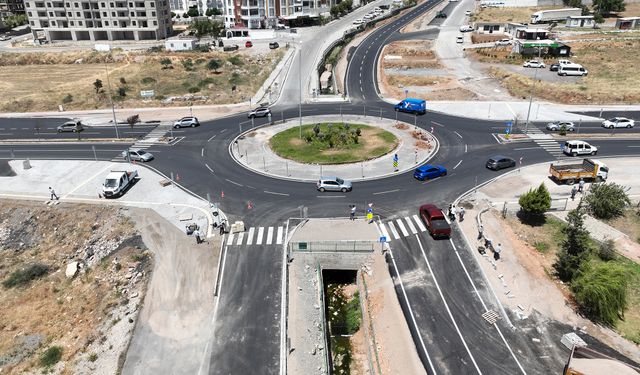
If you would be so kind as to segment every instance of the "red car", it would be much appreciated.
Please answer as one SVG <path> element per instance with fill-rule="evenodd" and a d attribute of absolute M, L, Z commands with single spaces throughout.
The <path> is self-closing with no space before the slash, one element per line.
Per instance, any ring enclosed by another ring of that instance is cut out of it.
<path fill-rule="evenodd" d="M 251 41 L 246 41 L 245 46 L 247 48 L 251 48 L 253 45 Z"/>
<path fill-rule="evenodd" d="M 427 204 L 420 206 L 419 210 L 421 218 L 427 227 L 430 233 L 434 238 L 439 237 L 449 238 L 451 234 L 451 228 L 445 217 L 445 216 L 442 210 L 436 206 L 432 204 Z"/>

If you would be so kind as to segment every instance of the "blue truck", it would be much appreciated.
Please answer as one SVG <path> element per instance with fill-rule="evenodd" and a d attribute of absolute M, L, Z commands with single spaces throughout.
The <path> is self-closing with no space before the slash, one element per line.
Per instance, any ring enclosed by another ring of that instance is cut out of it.
<path fill-rule="evenodd" d="M 426 100 L 411 98 L 407 98 L 402 101 L 394 106 L 395 111 L 398 111 L 418 114 L 422 115 L 426 113 Z"/>

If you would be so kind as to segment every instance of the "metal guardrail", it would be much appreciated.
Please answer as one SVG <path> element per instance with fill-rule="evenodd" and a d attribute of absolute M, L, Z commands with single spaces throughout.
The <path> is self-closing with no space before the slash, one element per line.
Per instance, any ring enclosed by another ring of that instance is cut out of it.
<path fill-rule="evenodd" d="M 346 240 L 344 241 L 318 241 L 296 242 L 289 242 L 289 251 L 308 252 L 374 252 L 374 247 L 377 242 L 369 241 L 360 241 Z"/>

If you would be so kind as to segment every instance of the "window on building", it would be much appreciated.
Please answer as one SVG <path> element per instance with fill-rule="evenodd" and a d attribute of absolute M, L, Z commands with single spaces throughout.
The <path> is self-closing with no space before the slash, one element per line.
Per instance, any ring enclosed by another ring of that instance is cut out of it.
<path fill-rule="evenodd" d="M 105 19 L 104 24 L 105 26 L 109 26 L 109 21 L 106 21 Z M 99 25 L 98 27 L 100 27 Z"/>
<path fill-rule="evenodd" d="M 74 26 L 74 21 L 70 21 L 70 26 Z"/>
<path fill-rule="evenodd" d="M 156 12 L 154 11 L 152 11 L 151 14 L 152 17 L 155 17 L 156 16 Z"/>
<path fill-rule="evenodd" d="M 154 8 L 155 7 L 155 3 L 151 2 L 153 3 L 150 3 L 151 7 Z"/>
<path fill-rule="evenodd" d="M 56 21 L 51 21 L 51 25 L 54 26 L 56 26 Z"/>
<path fill-rule="evenodd" d="M 28 17 L 32 17 L 32 12 L 26 12 L 28 13 Z"/>
<path fill-rule="evenodd" d="M 83 21 L 78 21 L 78 25 L 81 26 L 83 26 Z"/>
<path fill-rule="evenodd" d="M 138 25 L 137 24 L 135 20 L 133 21 L 132 22 L 133 27 L 134 26 Z"/>
<path fill-rule="evenodd" d="M 52 4 L 51 3 L 47 3 L 47 7 L 52 7 Z"/>
<path fill-rule="evenodd" d="M 76 16 L 79 17 L 81 17 L 81 13 L 80 12 L 76 12 Z"/>
<path fill-rule="evenodd" d="M 74 3 L 74 7 L 79 8 L 80 7 L 79 3 L 75 2 L 77 3 Z"/>
<path fill-rule="evenodd" d="M 30 21 L 30 25 L 32 26 L 36 26 L 35 25 L 34 21 Z"/>
<path fill-rule="evenodd" d="M 47 12 L 49 13 L 49 17 L 53 17 L 54 16 L 53 12 Z"/>
<path fill-rule="evenodd" d="M 135 12 L 130 12 L 130 17 L 135 17 Z"/>
<path fill-rule="evenodd" d="M 157 26 L 157 21 L 154 20 L 153 23 L 154 26 Z"/>
<path fill-rule="evenodd" d="M 102 12 L 102 14 L 105 18 L 106 17 L 108 16 L 107 12 Z"/>
<path fill-rule="evenodd" d="M 134 7 L 134 3 L 132 2 L 130 2 L 129 5 L 129 7 Z"/>
<path fill-rule="evenodd" d="M 112 17 L 116 17 L 116 12 L 112 12 L 111 15 L 112 13 Z"/>
<path fill-rule="evenodd" d="M 68 9 L 70 7 L 70 3 L 65 3 L 65 5 Z"/>

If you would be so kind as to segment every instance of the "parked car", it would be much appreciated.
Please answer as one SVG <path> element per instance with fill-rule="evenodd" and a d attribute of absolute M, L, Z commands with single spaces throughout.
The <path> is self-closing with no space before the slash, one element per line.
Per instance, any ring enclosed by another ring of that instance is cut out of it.
<path fill-rule="evenodd" d="M 460 32 L 469 32 L 474 31 L 474 30 L 473 26 L 469 25 L 461 25 L 459 29 Z"/>
<path fill-rule="evenodd" d="M 515 167 L 516 161 L 509 157 L 501 155 L 496 155 L 489 158 L 486 163 L 486 168 L 494 170 L 498 170 L 507 168 L 511 167 Z"/>
<path fill-rule="evenodd" d="M 359 25 L 364 23 L 365 21 L 363 19 L 359 18 L 353 21 L 354 26 L 355 25 Z"/>
<path fill-rule="evenodd" d="M 570 140 L 565 142 L 562 148 L 563 153 L 567 155 L 573 156 L 582 155 L 596 155 L 598 150 L 597 147 L 593 146 L 586 142 L 578 140 Z"/>
<path fill-rule="evenodd" d="M 603 121 L 602 126 L 605 128 L 610 128 L 608 129 L 617 128 L 630 128 L 634 127 L 635 124 L 633 119 L 628 119 L 624 117 L 614 117 L 607 120 Z"/>
<path fill-rule="evenodd" d="M 551 63 L 549 70 L 552 71 L 558 71 L 560 64 L 558 63 L 553 63 L 552 65 Z"/>
<path fill-rule="evenodd" d="M 245 42 L 245 47 L 247 48 L 251 48 L 253 46 L 252 42 L 248 40 L 248 41 Z"/>
<path fill-rule="evenodd" d="M 276 42 L 270 42 L 269 44 L 269 48 L 271 49 L 275 49 L 279 48 L 279 44 Z"/>
<path fill-rule="evenodd" d="M 239 46 L 236 44 L 232 44 L 234 45 L 224 45 L 223 47 L 223 51 L 235 51 L 239 49 Z"/>
<path fill-rule="evenodd" d="M 456 43 L 461 44 L 464 42 L 464 38 L 462 36 L 458 36 L 456 39 Z"/>
<path fill-rule="evenodd" d="M 435 165 L 427 164 L 414 169 L 414 178 L 423 181 L 429 179 L 433 179 L 438 177 L 445 176 L 447 172 L 446 168 L 440 165 Z"/>
<path fill-rule="evenodd" d="M 530 61 L 526 61 L 523 65 L 523 67 L 538 68 L 545 68 L 545 64 L 543 62 L 536 60 L 528 60 Z"/>
<path fill-rule="evenodd" d="M 444 214 L 441 209 L 433 204 L 427 204 L 420 206 L 419 210 L 421 219 L 425 224 L 430 234 L 435 238 L 440 237 L 449 238 L 451 234 L 451 227 L 449 223 L 446 219 Z"/>
<path fill-rule="evenodd" d="M 248 116 L 248 118 L 265 117 L 271 114 L 270 108 L 266 107 L 258 107 L 250 112 Z"/>
<path fill-rule="evenodd" d="M 0 35 L 0 41 L 6 41 L 11 40 L 11 37 L 7 35 Z"/>
<path fill-rule="evenodd" d="M 173 127 L 177 129 L 177 128 L 188 127 L 195 127 L 201 125 L 196 117 L 184 117 L 174 123 Z"/>
<path fill-rule="evenodd" d="M 58 133 L 67 132 L 80 132 L 84 130 L 84 128 L 82 124 L 79 120 L 70 120 L 57 127 L 57 131 Z"/>
<path fill-rule="evenodd" d="M 497 46 L 507 46 L 512 44 L 512 41 L 509 39 L 502 39 L 495 42 L 496 47 Z"/>
<path fill-rule="evenodd" d="M 317 183 L 317 188 L 320 192 L 331 191 L 336 191 L 347 192 L 352 190 L 352 186 L 351 182 L 342 179 L 338 177 L 321 177 Z"/>
<path fill-rule="evenodd" d="M 132 161 L 137 161 L 146 162 L 150 161 L 154 159 L 154 156 L 150 153 L 140 149 L 130 149 L 122 152 L 121 154 L 126 160 L 127 158 Z M 128 158 L 127 156 L 128 153 Z"/>
<path fill-rule="evenodd" d="M 562 122 L 561 121 L 557 121 L 555 122 L 551 122 L 546 125 L 546 129 L 552 131 L 559 131 L 563 126 L 567 129 L 565 130 L 568 131 L 573 132 L 575 129 L 574 123 L 566 121 Z"/>
<path fill-rule="evenodd" d="M 447 18 L 447 14 L 442 11 L 438 11 L 435 17 L 436 18 Z"/>
<path fill-rule="evenodd" d="M 560 76 L 586 76 L 588 75 L 588 71 L 582 66 L 578 64 L 560 64 L 557 73 Z"/>
<path fill-rule="evenodd" d="M 473 14 L 472 11 L 468 10 L 465 12 L 466 17 L 467 16 L 471 16 Z"/>

